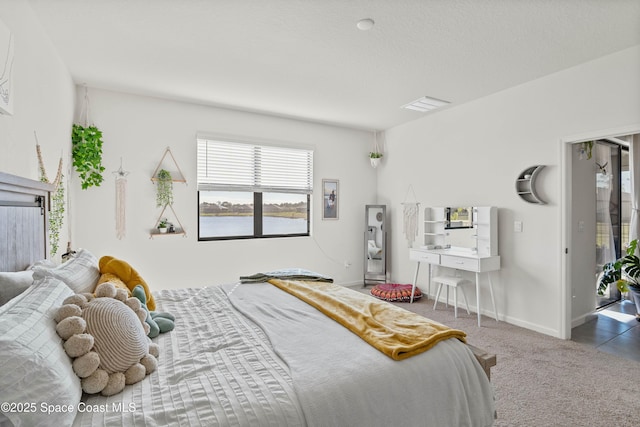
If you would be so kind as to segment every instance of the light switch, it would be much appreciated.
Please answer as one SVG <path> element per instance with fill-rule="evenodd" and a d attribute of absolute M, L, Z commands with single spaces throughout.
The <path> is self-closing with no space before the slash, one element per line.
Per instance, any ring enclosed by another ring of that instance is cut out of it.
<path fill-rule="evenodd" d="M 523 230 L 523 225 L 522 221 L 514 221 L 514 232 L 522 232 Z"/>
<path fill-rule="evenodd" d="M 585 224 L 585 222 L 583 221 L 578 221 L 578 231 L 580 232 L 584 232 Z"/>

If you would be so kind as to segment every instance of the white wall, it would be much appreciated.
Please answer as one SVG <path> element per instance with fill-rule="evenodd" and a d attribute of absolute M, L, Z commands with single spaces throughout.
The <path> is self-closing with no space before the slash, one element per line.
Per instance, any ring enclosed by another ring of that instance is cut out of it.
<path fill-rule="evenodd" d="M 571 208 L 571 229 L 572 247 L 581 249 L 572 251 L 569 255 L 571 272 L 571 318 L 576 326 L 589 319 L 593 312 L 596 304 L 595 278 L 596 260 L 596 176 L 595 153 L 591 159 L 579 159 L 578 146 L 571 146 L 571 193 L 572 197 Z M 581 221 L 585 226 L 580 227 Z"/>
<path fill-rule="evenodd" d="M 636 47 L 536 80 L 470 103 L 429 115 L 387 131 L 385 162 L 378 170 L 378 199 L 390 207 L 395 229 L 401 229 L 400 205 L 409 185 L 413 187 L 422 206 L 473 205 L 493 205 L 499 208 L 499 244 L 503 267 L 494 283 L 499 315 L 510 322 L 555 336 L 562 336 L 562 272 L 561 215 L 562 139 L 578 133 L 599 132 L 640 122 L 640 45 Z M 523 169 L 536 164 L 546 165 L 538 179 L 540 193 L 548 205 L 527 204 L 516 195 L 514 180 Z M 393 281 L 410 283 L 415 265 L 409 261 L 406 242 L 400 234 L 394 234 L 391 239 Z M 523 221 L 523 233 L 513 232 L 514 220 Z M 491 308 L 488 292 L 482 296 L 483 308 Z"/>
<path fill-rule="evenodd" d="M 98 256 L 109 255 L 128 260 L 154 289 L 201 286 L 236 281 L 238 276 L 287 267 L 302 267 L 331 275 L 339 283 L 362 282 L 363 260 L 364 205 L 376 202 L 376 178 L 367 156 L 373 141 L 371 133 L 270 116 L 189 104 L 89 88 L 91 119 L 103 132 L 105 180 L 100 187 L 81 191 L 78 178 L 74 176 L 72 212 L 74 225 L 73 236 L 74 246 L 87 248 Z M 314 146 L 314 194 L 312 198 L 312 237 L 197 242 L 196 137 L 197 132 L 230 135 Z M 187 233 L 186 238 L 174 235 L 149 238 L 149 233 L 161 211 L 155 204 L 155 188 L 150 178 L 168 145 L 187 180 L 187 184 L 174 184 L 174 208 Z M 115 179 L 111 172 L 119 168 L 121 159 L 125 170 L 129 171 L 126 208 L 127 238 L 118 241 L 115 232 Z M 321 220 L 322 178 L 339 179 L 339 220 Z M 78 90 L 78 114 L 82 107 L 83 90 Z M 349 268 L 343 267 L 346 260 L 353 264 Z"/>
<path fill-rule="evenodd" d="M 0 20 L 13 32 L 15 43 L 15 51 L 13 75 L 14 115 L 0 115 L 0 171 L 33 179 L 39 179 L 34 131 L 37 133 L 48 177 L 52 182 L 55 178 L 59 160 L 62 155 L 65 171 L 69 165 L 70 134 L 75 104 L 75 87 L 68 71 L 56 52 L 31 9 L 25 1 L 17 0 L 0 0 Z M 67 236 L 66 230 L 62 230 L 60 245 L 63 250 L 66 246 Z"/>

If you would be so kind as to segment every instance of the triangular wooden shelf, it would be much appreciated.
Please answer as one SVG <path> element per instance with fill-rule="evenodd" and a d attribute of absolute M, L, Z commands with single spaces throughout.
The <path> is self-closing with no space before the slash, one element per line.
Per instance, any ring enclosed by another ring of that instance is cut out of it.
<path fill-rule="evenodd" d="M 157 174 L 161 168 L 164 160 L 169 155 L 179 175 L 179 177 L 174 176 L 174 171 L 168 171 L 172 173 L 172 182 L 180 182 L 187 183 L 186 179 L 183 174 L 169 147 L 167 147 L 163 155 L 153 173 L 151 179 L 153 182 L 158 181 Z"/>
<path fill-rule="evenodd" d="M 186 237 L 186 232 L 179 219 L 172 206 L 173 205 L 165 205 L 162 210 L 156 221 L 154 226 L 150 234 L 150 238 L 157 236 L 180 235 Z M 160 233 L 157 228 L 167 208 L 169 207 L 174 217 L 178 224 L 178 227 L 176 227 L 174 232 Z"/>

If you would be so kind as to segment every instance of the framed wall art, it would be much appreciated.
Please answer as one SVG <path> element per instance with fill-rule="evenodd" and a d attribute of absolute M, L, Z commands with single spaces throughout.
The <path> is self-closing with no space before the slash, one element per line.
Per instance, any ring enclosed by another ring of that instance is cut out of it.
<path fill-rule="evenodd" d="M 322 218 L 326 220 L 336 220 L 340 217 L 338 216 L 339 208 L 339 181 L 331 179 L 323 179 L 322 184 L 323 182 L 323 214 Z"/>
<path fill-rule="evenodd" d="M 14 51 L 14 41 L 12 32 L 0 20 L 0 113 L 11 115 L 13 114 L 13 94 L 12 82 Z"/>

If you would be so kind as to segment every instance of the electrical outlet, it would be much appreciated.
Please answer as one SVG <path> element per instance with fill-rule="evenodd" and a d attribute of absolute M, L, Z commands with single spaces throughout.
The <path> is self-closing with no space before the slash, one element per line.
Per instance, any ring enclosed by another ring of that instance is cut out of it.
<path fill-rule="evenodd" d="M 521 221 L 514 221 L 514 232 L 523 232 L 523 222 Z"/>

